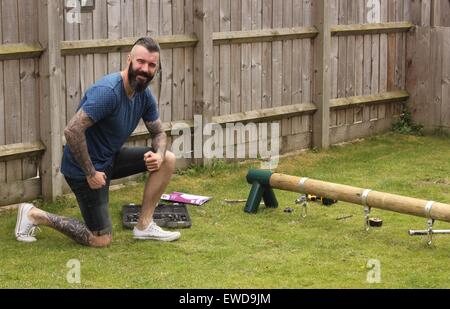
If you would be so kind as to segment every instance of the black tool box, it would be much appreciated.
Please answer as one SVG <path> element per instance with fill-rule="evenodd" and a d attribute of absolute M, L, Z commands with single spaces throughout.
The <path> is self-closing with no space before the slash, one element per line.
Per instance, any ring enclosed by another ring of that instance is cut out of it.
<path fill-rule="evenodd" d="M 187 208 L 186 204 L 176 203 L 160 203 L 155 210 L 154 214 L 153 219 L 156 224 L 161 227 L 174 228 L 188 228 L 192 226 L 192 224 Z M 122 222 L 124 227 L 132 230 L 137 223 L 139 218 L 141 206 L 142 205 L 129 204 L 122 206 Z"/>

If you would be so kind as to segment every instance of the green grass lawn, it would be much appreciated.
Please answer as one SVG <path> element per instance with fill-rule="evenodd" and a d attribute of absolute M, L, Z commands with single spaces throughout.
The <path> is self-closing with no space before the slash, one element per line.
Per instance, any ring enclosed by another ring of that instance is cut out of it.
<path fill-rule="evenodd" d="M 43 227 L 37 242 L 30 244 L 16 242 L 13 235 L 17 212 L 0 212 L 0 287 L 5 288 L 274 288 L 450 288 L 450 236 L 435 236 L 433 246 L 426 246 L 426 238 L 407 236 L 408 229 L 425 229 L 426 219 L 374 209 L 372 215 L 383 218 L 383 227 L 366 232 L 363 228 L 363 207 L 341 202 L 329 208 L 311 202 L 307 219 L 301 218 L 300 207 L 293 203 L 299 195 L 291 192 L 275 191 L 281 206 L 276 209 L 261 208 L 257 215 L 243 213 L 243 204 L 224 204 L 223 199 L 246 199 L 250 187 L 245 180 L 247 169 L 258 164 L 225 165 L 218 164 L 212 169 L 192 169 L 175 176 L 167 191 L 180 191 L 196 194 L 214 196 L 213 200 L 201 207 L 189 206 L 193 227 L 181 230 L 182 238 L 174 244 L 132 240 L 131 231 L 121 228 L 120 206 L 129 202 L 140 203 L 143 183 L 139 183 L 111 193 L 110 204 L 114 227 L 114 238 L 112 246 L 106 249 L 93 249 L 80 246 L 53 230 Z M 445 137 L 422 137 L 404 136 L 391 133 L 360 142 L 317 152 L 311 151 L 281 160 L 278 172 L 442 202 L 450 203 L 450 139 Z M 61 215 L 81 217 L 73 198 L 67 198 L 57 203 L 41 205 L 44 209 Z M 371 284 L 367 282 L 367 263 L 372 258 L 381 262 L 381 283 Z M 81 262 L 81 284 L 69 284 L 66 279 L 69 269 L 66 265 L 72 258 Z M 436 221 L 435 228 L 450 229 L 450 224 Z M 335 220 L 342 215 L 352 215 L 347 220 Z M 284 213 L 286 207 L 294 207 L 294 213 Z"/>

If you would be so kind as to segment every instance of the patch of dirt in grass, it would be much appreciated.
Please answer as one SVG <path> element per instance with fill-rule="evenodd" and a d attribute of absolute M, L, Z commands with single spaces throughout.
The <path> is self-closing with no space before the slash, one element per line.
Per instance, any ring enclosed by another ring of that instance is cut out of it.
<path fill-rule="evenodd" d="M 425 179 L 420 181 L 421 183 L 432 184 L 446 185 L 449 186 L 450 184 L 450 179 Z"/>
<path fill-rule="evenodd" d="M 287 171 L 292 171 L 298 169 L 299 167 L 304 168 L 302 169 L 316 166 L 320 161 L 326 158 L 333 157 L 329 153 L 323 152 L 319 152 L 309 151 L 302 154 L 295 156 L 290 156 L 282 159 L 277 169 L 278 172 Z"/>

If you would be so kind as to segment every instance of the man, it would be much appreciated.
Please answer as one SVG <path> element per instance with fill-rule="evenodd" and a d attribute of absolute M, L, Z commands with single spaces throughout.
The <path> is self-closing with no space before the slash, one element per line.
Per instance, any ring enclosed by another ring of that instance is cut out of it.
<path fill-rule="evenodd" d="M 19 209 L 15 232 L 17 240 L 27 242 L 35 241 L 35 230 L 38 225 L 45 225 L 60 231 L 80 244 L 93 247 L 106 247 L 112 242 L 112 227 L 108 207 L 109 184 L 111 180 L 147 171 L 150 173 L 144 189 L 141 214 L 133 233 L 135 239 L 170 241 L 177 240 L 180 236 L 179 232 L 164 231 L 153 222 L 153 213 L 175 169 L 175 156 L 166 149 L 166 138 L 158 112 L 156 102 L 148 86 L 159 69 L 160 61 L 160 49 L 157 43 L 150 38 L 141 38 L 136 42 L 128 56 L 126 69 L 121 72 L 105 76 L 89 89 L 82 100 L 76 114 L 70 121 L 64 131 L 67 143 L 63 154 L 61 170 L 77 199 L 85 223 L 45 212 L 29 204 L 22 204 Z M 142 118 L 152 138 L 152 147 L 127 148 L 122 146 L 137 126 Z"/>

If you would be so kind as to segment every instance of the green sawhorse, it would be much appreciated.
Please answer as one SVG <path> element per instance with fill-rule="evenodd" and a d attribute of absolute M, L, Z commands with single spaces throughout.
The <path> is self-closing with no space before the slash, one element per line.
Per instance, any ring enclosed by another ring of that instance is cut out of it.
<path fill-rule="evenodd" d="M 268 170 L 249 170 L 247 177 L 247 182 L 252 185 L 252 187 L 248 198 L 246 204 L 244 211 L 248 213 L 257 213 L 261 200 L 264 200 L 265 207 L 272 208 L 277 208 L 279 205 L 273 190 L 270 184 L 270 179 L 273 173 Z"/>

